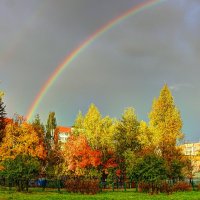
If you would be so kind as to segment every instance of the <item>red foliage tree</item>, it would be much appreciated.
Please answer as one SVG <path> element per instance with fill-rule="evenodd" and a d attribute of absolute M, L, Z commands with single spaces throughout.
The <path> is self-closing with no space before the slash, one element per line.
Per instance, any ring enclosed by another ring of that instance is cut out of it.
<path fill-rule="evenodd" d="M 76 170 L 80 169 L 89 168 L 95 168 L 101 164 L 101 156 L 102 156 L 101 152 L 97 150 L 93 150 L 89 145 L 87 140 L 85 136 L 80 135 L 78 136 L 70 136 L 67 141 L 64 147 L 64 155 L 66 162 L 68 170 L 76 172 Z"/>

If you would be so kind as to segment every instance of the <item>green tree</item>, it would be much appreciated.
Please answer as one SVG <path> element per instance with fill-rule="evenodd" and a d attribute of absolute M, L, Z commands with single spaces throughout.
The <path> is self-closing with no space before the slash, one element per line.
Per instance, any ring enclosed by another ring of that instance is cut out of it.
<path fill-rule="evenodd" d="M 143 157 L 137 160 L 137 162 L 133 168 L 132 173 L 130 176 L 130 178 L 136 182 L 137 184 L 142 183 L 149 185 L 149 191 L 147 192 L 156 193 L 162 182 L 162 181 L 166 179 L 166 173 L 165 163 L 164 159 L 157 155 L 153 154 L 149 155 L 146 155 Z"/>
<path fill-rule="evenodd" d="M 40 115 L 38 114 L 36 115 L 35 116 L 35 117 L 32 123 L 32 125 L 35 130 L 38 134 L 38 136 L 44 143 L 45 133 L 45 127 L 41 122 Z"/>
<path fill-rule="evenodd" d="M 53 144 L 54 132 L 56 128 L 57 124 L 55 114 L 55 112 L 50 112 L 47 120 L 46 129 L 46 140 L 48 148 L 48 150 L 50 149 L 52 144 Z"/>
<path fill-rule="evenodd" d="M 122 116 L 122 119 L 117 123 L 114 138 L 116 148 L 116 152 L 119 165 L 119 167 L 124 177 L 126 174 L 126 163 L 132 162 L 125 159 L 131 158 L 135 155 L 130 156 L 132 152 L 132 154 L 134 154 L 140 150 L 140 146 L 141 146 L 138 139 L 139 131 L 139 123 L 137 117 L 133 108 L 127 108 Z M 127 153 L 128 151 L 128 155 Z"/>
<path fill-rule="evenodd" d="M 81 111 L 79 111 L 77 115 L 73 126 L 73 130 L 72 134 L 77 135 L 81 134 L 84 130 L 84 117 Z"/>
<path fill-rule="evenodd" d="M 10 158 L 4 160 L 1 164 L 3 166 L 3 170 L 0 171 L 0 175 L 1 175 L 9 179 L 10 182 L 15 182 L 18 191 L 22 191 L 26 188 L 27 192 L 28 190 L 29 185 L 29 181 L 32 177 L 33 178 L 38 175 L 40 167 L 40 163 L 38 160 L 38 158 L 30 156 L 31 155 L 26 155 L 18 154 L 14 159 Z"/>

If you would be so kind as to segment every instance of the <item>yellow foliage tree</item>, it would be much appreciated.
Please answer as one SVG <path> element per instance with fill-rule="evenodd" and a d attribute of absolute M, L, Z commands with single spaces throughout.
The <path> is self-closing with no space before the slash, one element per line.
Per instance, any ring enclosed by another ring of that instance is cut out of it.
<path fill-rule="evenodd" d="M 139 131 L 138 138 L 139 142 L 142 146 L 143 149 L 148 149 L 148 150 L 153 148 L 153 134 L 150 130 L 146 122 L 145 121 L 141 121 L 139 127 Z"/>
<path fill-rule="evenodd" d="M 182 121 L 179 110 L 177 108 L 174 103 L 173 97 L 167 85 L 165 84 L 163 88 L 161 89 L 159 97 L 153 101 L 152 109 L 149 115 L 150 122 L 149 123 L 150 130 L 153 134 L 153 141 L 156 145 L 169 143 L 175 145 L 178 139 L 180 139 L 184 136 L 181 130 L 182 128 Z"/>
<path fill-rule="evenodd" d="M 43 144 L 38 136 L 37 132 L 34 130 L 33 126 L 29 124 L 26 122 L 22 122 L 22 124 L 19 124 L 15 122 L 12 122 L 6 126 L 5 132 L 5 136 L 2 143 L 0 147 L 0 152 L 1 152 L 0 156 L 0 160 L 2 161 L 9 158 L 14 159 L 15 159 L 17 155 L 28 155 L 33 157 L 37 157 L 41 159 L 45 159 L 46 155 L 46 152 L 44 148 L 44 144 Z"/>
<path fill-rule="evenodd" d="M 179 149 L 176 145 L 178 140 L 182 138 L 183 134 L 181 130 L 182 128 L 182 122 L 179 110 L 176 107 L 174 102 L 173 97 L 166 83 L 160 92 L 160 96 L 154 100 L 153 104 L 152 109 L 149 115 L 150 120 L 149 124 L 150 130 L 153 134 L 153 138 L 152 142 L 155 146 L 156 152 L 160 154 L 165 160 L 167 165 L 167 174 L 168 178 L 174 181 L 182 176 L 182 170 L 184 166 L 184 162 L 182 161 L 183 155 Z"/>
<path fill-rule="evenodd" d="M 98 149 L 99 139 L 100 141 L 101 135 L 101 120 L 102 118 L 100 113 L 97 107 L 93 104 L 91 104 L 88 110 L 88 111 L 85 116 L 83 125 L 84 129 L 84 134 L 89 142 L 89 143 L 93 149 Z"/>
<path fill-rule="evenodd" d="M 114 144 L 114 139 L 115 125 L 115 121 L 108 116 L 104 117 L 105 118 L 102 117 L 100 112 L 97 107 L 93 104 L 91 104 L 85 116 L 84 117 L 80 111 L 75 121 L 73 133 L 75 135 L 84 135 L 86 138 L 90 147 L 94 150 L 99 150 L 102 154 L 102 160 L 101 160 L 103 168 L 105 167 L 105 168 L 109 165 L 110 167 L 111 159 L 115 151 Z M 113 163 L 115 159 L 112 159 Z"/>

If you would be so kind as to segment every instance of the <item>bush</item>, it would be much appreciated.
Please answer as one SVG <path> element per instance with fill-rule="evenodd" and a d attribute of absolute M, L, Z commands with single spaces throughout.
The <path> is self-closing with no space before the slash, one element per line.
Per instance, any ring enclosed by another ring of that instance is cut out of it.
<path fill-rule="evenodd" d="M 197 186 L 197 189 L 199 192 L 200 188 L 200 182 Z"/>
<path fill-rule="evenodd" d="M 177 192 L 178 191 L 191 191 L 192 189 L 191 185 L 183 181 L 182 181 L 175 183 L 173 186 L 173 191 Z"/>
<path fill-rule="evenodd" d="M 169 183 L 165 182 L 163 182 L 160 187 L 160 192 L 163 193 L 171 194 L 173 189 L 171 185 Z"/>
<path fill-rule="evenodd" d="M 68 192 L 87 194 L 95 194 L 99 192 L 100 190 L 99 184 L 99 180 L 97 179 L 88 180 L 86 179 L 87 180 L 81 179 L 70 179 L 65 182 L 65 187 Z"/>
<path fill-rule="evenodd" d="M 151 188 L 150 184 L 142 182 L 141 181 L 138 185 L 138 191 L 141 192 L 145 192 L 145 193 L 149 192 Z"/>

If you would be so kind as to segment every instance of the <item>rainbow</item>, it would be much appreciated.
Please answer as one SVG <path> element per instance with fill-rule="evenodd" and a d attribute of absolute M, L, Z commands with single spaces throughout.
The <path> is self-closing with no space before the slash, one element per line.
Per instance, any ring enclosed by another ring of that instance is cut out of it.
<path fill-rule="evenodd" d="M 82 52 L 99 37 L 104 33 L 130 16 L 134 15 L 160 3 L 167 0 L 148 0 L 146 1 L 135 6 L 134 6 L 122 14 L 111 20 L 107 23 L 97 30 L 85 40 L 77 47 L 73 50 L 71 52 L 64 60 L 60 65 L 58 65 L 54 71 L 48 79 L 44 84 L 35 98 L 26 116 L 26 119 L 29 120 L 31 119 L 37 108 L 44 97 L 45 95 L 54 83 L 56 80 L 62 73 L 79 55 Z"/>

